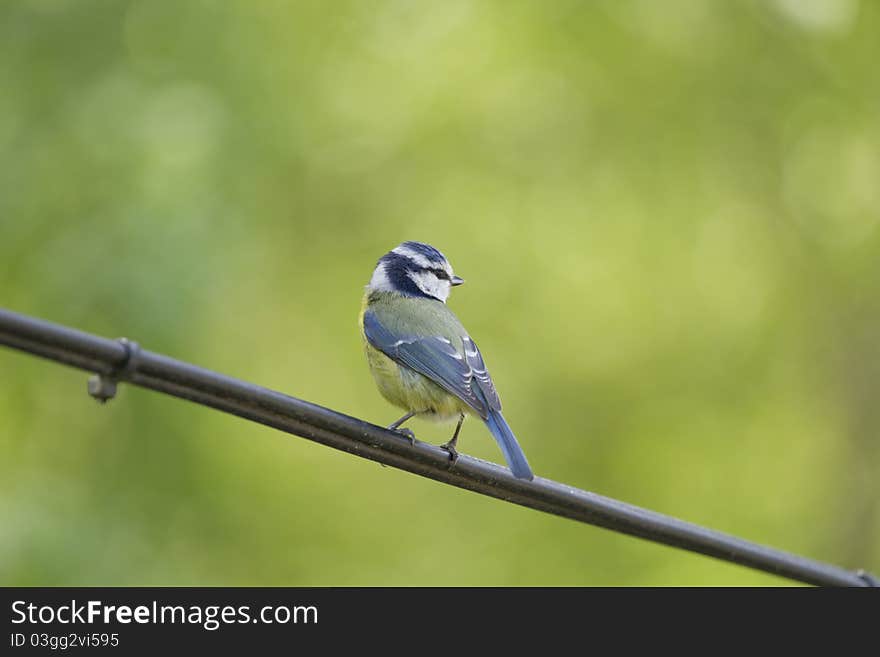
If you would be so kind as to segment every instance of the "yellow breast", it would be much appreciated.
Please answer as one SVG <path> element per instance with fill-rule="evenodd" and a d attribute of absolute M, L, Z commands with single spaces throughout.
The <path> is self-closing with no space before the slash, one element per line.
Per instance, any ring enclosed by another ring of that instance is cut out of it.
<path fill-rule="evenodd" d="M 378 388 L 383 397 L 394 405 L 407 411 L 414 412 L 427 419 L 446 421 L 457 418 L 460 413 L 472 413 L 472 410 L 457 397 L 450 394 L 426 377 L 405 366 L 401 365 L 371 345 L 364 334 L 363 325 L 363 317 L 368 305 L 368 295 L 365 294 L 359 316 L 359 322 L 365 353 L 370 370 Z"/>

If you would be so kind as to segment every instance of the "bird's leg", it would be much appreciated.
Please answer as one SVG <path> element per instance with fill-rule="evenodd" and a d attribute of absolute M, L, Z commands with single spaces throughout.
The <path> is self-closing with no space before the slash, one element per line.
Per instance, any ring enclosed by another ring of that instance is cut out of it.
<path fill-rule="evenodd" d="M 417 414 L 413 411 L 406 414 L 388 426 L 388 429 L 392 430 L 402 435 L 409 440 L 410 443 L 413 447 L 415 444 L 415 434 L 410 428 L 399 428 L 402 424 Z"/>
<path fill-rule="evenodd" d="M 450 458 L 453 463 L 458 459 L 459 454 L 456 448 L 457 442 L 461 427 L 465 418 L 465 414 L 461 413 L 454 433 L 451 439 L 446 443 L 440 446 L 441 448 L 446 450 L 450 454 Z"/>

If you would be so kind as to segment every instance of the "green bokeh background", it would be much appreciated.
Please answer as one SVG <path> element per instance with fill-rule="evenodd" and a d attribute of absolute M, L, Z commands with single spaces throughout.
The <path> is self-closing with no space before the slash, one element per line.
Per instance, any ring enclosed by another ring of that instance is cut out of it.
<path fill-rule="evenodd" d="M 104 335 L 131 337 L 149 348 L 385 425 L 398 415 L 375 391 L 363 357 L 356 321 L 363 287 L 378 256 L 405 239 L 428 241 L 444 251 L 467 283 L 450 302 L 483 349 L 515 431 L 538 474 L 802 554 L 853 568 L 880 570 L 880 75 L 880 4 L 860 0 L 523 2 L 271 2 L 39 0 L 0 6 L 0 306 Z M 186 402 L 127 386 L 104 408 L 85 395 L 86 374 L 0 348 L 0 583 L 10 585 L 765 585 L 784 580 L 453 489 Z M 462 451 L 497 461 L 502 457 L 484 427 L 473 421 L 464 426 Z M 420 438 L 440 443 L 447 428 L 415 423 Z"/>

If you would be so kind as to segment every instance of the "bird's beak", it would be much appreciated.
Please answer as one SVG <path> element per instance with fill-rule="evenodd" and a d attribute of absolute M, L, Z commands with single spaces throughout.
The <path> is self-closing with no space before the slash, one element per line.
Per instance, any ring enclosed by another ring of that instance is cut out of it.
<path fill-rule="evenodd" d="M 462 284 L 466 281 L 464 279 L 457 276 L 453 276 L 451 280 L 451 285 L 453 286 L 457 286 Z"/>

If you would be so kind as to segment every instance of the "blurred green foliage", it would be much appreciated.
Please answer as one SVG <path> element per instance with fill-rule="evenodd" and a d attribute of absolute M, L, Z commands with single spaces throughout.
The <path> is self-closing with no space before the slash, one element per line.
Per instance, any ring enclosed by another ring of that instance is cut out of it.
<path fill-rule="evenodd" d="M 378 256 L 407 238 L 428 241 L 443 250 L 469 284 L 455 291 L 450 305 L 477 339 L 495 377 L 508 418 L 538 474 L 843 566 L 880 570 L 880 76 L 880 4 L 856 0 L 709 1 L 317 2 L 30 0 L 0 5 L 0 305 L 107 336 L 127 335 L 147 347 L 382 424 L 399 415 L 376 393 L 362 354 L 356 319 L 363 287 Z M 194 405 L 129 387 L 104 408 L 87 398 L 83 373 L 0 349 L 0 583 L 11 585 L 359 585 L 776 584 L 783 580 L 455 490 Z M 499 452 L 484 427 L 470 421 L 460 443 L 464 451 L 500 462 Z M 415 423 L 421 439 L 442 442 L 448 428 Z"/>

